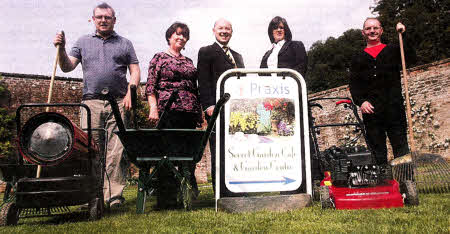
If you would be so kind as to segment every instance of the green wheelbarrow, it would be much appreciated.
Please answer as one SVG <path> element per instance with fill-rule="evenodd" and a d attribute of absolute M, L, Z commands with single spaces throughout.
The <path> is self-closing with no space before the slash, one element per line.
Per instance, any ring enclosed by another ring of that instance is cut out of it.
<path fill-rule="evenodd" d="M 189 210 L 192 205 L 193 192 L 189 178 L 191 176 L 187 165 L 194 163 L 198 163 L 201 159 L 205 148 L 214 126 L 216 120 L 221 110 L 230 97 L 228 93 L 219 99 L 215 107 L 213 114 L 208 122 L 206 130 L 188 129 L 165 129 L 161 128 L 162 124 L 169 113 L 169 108 L 178 95 L 178 91 L 174 89 L 155 129 L 142 129 L 138 128 L 135 116 L 136 98 L 136 88 L 133 84 L 131 87 L 132 99 L 132 117 L 134 129 L 126 129 L 120 114 L 117 103 L 114 99 L 109 97 L 107 89 L 103 91 L 111 105 L 119 130 L 115 132 L 119 137 L 126 151 L 129 160 L 138 167 L 139 171 L 136 210 L 137 213 L 144 213 L 146 198 L 154 193 L 158 188 L 158 171 L 163 167 L 169 168 L 173 173 L 180 185 L 179 192 L 179 196 L 182 200 L 184 209 Z"/>

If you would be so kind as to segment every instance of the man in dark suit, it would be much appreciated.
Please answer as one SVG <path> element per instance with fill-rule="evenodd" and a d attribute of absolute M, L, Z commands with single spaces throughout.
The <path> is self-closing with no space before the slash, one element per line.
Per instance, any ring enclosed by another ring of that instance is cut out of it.
<path fill-rule="evenodd" d="M 273 18 L 269 24 L 268 31 L 268 35 L 270 40 L 273 45 L 271 50 L 267 51 L 264 55 L 262 59 L 260 67 L 263 68 L 287 68 L 295 70 L 301 74 L 305 78 L 306 73 L 307 69 L 307 56 L 306 51 L 304 45 L 301 41 L 292 41 L 292 34 L 286 20 L 281 17 L 277 16 Z"/>
<path fill-rule="evenodd" d="M 198 56 L 198 62 L 197 67 L 199 74 L 199 82 L 200 100 L 207 119 L 212 115 L 215 106 L 216 98 L 216 85 L 218 79 L 222 73 L 229 69 L 238 68 L 244 68 L 244 64 L 242 56 L 238 53 L 230 48 L 228 44 L 232 36 L 232 26 L 230 22 L 224 19 L 220 19 L 215 22 L 213 30 L 216 40 L 212 45 L 207 46 L 200 48 Z M 215 189 L 215 134 L 212 134 L 210 138 L 211 160 L 211 171 L 213 182 L 213 186 Z M 224 178 L 221 178 L 221 189 L 220 193 L 221 197 L 234 195 L 225 187 Z M 224 172 L 224 159 L 221 157 L 221 171 Z"/>

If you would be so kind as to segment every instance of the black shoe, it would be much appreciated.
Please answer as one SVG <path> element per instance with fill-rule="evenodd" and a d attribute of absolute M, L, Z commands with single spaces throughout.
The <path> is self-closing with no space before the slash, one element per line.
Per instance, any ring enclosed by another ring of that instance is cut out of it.
<path fill-rule="evenodd" d="M 123 206 L 123 202 L 117 202 L 110 205 L 111 210 L 112 209 L 118 209 Z"/>
<path fill-rule="evenodd" d="M 193 189 L 192 193 L 193 191 L 193 198 L 195 201 L 198 197 L 200 193 L 201 192 L 197 189 Z"/>
<path fill-rule="evenodd" d="M 78 209 L 76 210 L 81 211 L 88 211 L 89 207 L 88 203 L 80 205 Z"/>
<path fill-rule="evenodd" d="M 110 200 L 106 201 L 106 207 L 113 208 L 115 209 L 120 207 L 121 206 L 125 203 L 125 198 L 121 196 L 114 196 L 116 197 L 112 197 Z"/>

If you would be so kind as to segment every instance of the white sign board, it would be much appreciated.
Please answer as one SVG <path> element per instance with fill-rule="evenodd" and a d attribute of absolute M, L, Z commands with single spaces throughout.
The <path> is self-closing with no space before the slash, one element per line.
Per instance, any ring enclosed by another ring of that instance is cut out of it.
<path fill-rule="evenodd" d="M 302 184 L 302 155 L 301 151 L 302 143 L 300 123 L 300 96 L 301 91 L 297 80 L 288 76 L 284 78 L 271 76 L 264 77 L 251 74 L 239 79 L 235 76 L 227 78 L 223 87 L 225 93 L 230 93 L 231 98 L 225 107 L 224 116 L 225 121 L 224 128 L 225 134 L 224 138 L 225 158 L 225 185 L 231 191 L 236 193 L 243 192 L 255 192 L 288 191 L 297 189 Z"/>

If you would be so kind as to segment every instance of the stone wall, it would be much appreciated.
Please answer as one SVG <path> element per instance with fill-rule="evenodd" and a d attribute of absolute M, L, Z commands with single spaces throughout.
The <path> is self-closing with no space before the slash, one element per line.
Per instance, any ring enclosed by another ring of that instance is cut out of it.
<path fill-rule="evenodd" d="M 409 81 L 411 99 L 413 106 L 414 131 L 416 146 L 419 151 L 438 153 L 449 159 L 450 155 L 449 145 L 450 125 L 450 66 L 450 58 L 433 63 L 409 69 L 410 76 Z M 0 73 L 3 78 L 1 82 L 6 83 L 11 93 L 10 110 L 14 110 L 22 103 L 47 102 L 48 90 L 51 77 L 43 76 L 22 74 Z M 56 77 L 54 86 L 52 102 L 79 103 L 81 99 L 82 87 L 82 80 L 78 78 Z M 342 112 L 343 105 L 336 107 L 333 101 L 323 106 L 325 111 L 313 110 L 318 124 L 327 123 L 338 120 L 348 121 L 348 115 Z M 341 130 L 329 128 L 322 131 L 319 137 L 319 141 L 322 149 L 339 144 L 352 133 L 352 127 Z M 204 158 L 197 166 L 196 176 L 199 182 L 205 182 L 210 172 L 210 158 L 209 147 L 206 148 Z M 336 88 L 309 95 L 309 98 L 324 97 L 350 97 L 347 85 Z M 65 109 L 56 108 L 56 111 L 63 113 L 75 122 L 79 124 L 79 108 Z M 141 100 L 145 101 L 143 84 L 139 91 Z"/>
<path fill-rule="evenodd" d="M 410 98 L 412 107 L 413 123 L 413 130 L 417 149 L 421 151 L 438 153 L 450 160 L 450 151 L 449 147 L 450 141 L 450 65 L 450 58 L 434 63 L 416 67 L 410 70 Z"/>

